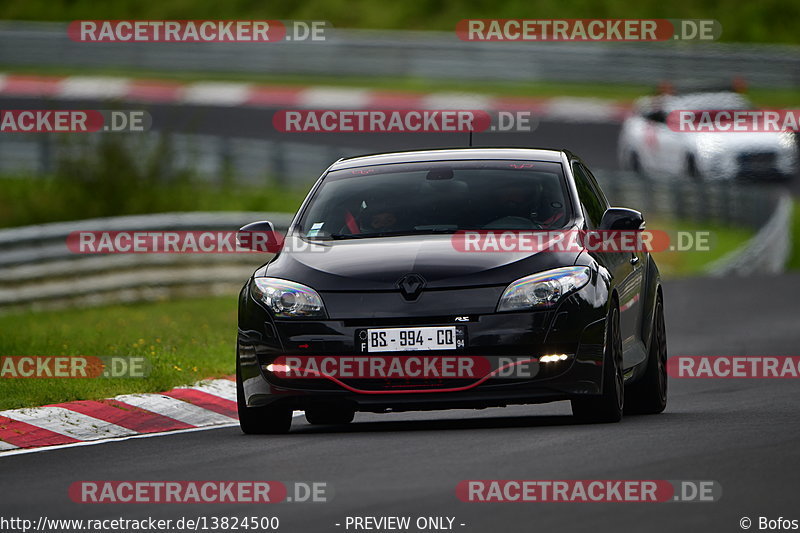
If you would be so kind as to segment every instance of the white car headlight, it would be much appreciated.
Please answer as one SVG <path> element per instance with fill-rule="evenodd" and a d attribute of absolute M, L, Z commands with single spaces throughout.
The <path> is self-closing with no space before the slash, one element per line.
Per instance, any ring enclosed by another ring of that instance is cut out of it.
<path fill-rule="evenodd" d="M 273 313 L 276 317 L 287 318 L 326 318 L 326 312 L 321 298 L 317 292 L 311 288 L 295 282 L 276 278 L 264 277 L 257 277 L 252 280 L 250 290 L 254 297 L 264 303 Z"/>
<path fill-rule="evenodd" d="M 555 306 L 561 298 L 584 287 L 590 281 L 590 268 L 581 266 L 579 267 L 563 267 L 534 274 L 515 281 L 508 286 L 501 297 L 496 311 L 512 311 L 539 308 L 547 308 Z"/>

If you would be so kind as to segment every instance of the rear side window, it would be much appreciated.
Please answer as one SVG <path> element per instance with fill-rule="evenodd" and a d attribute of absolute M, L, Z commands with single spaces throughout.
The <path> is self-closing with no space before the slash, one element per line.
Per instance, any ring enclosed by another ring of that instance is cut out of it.
<path fill-rule="evenodd" d="M 585 171 L 581 165 L 577 163 L 573 163 L 572 168 L 579 197 L 590 229 L 594 229 L 598 227 L 606 208 L 605 203 L 596 191 Z"/>

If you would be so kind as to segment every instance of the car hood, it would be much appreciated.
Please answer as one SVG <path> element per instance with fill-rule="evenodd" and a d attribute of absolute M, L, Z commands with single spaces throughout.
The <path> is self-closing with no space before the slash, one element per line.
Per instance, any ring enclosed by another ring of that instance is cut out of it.
<path fill-rule="evenodd" d="M 573 265 L 579 253 L 544 249 L 535 253 L 525 252 L 466 252 L 457 250 L 453 243 L 453 235 L 426 235 L 344 240 L 329 242 L 312 247 L 297 237 L 287 239 L 285 249 L 270 263 L 256 272 L 256 276 L 271 276 L 303 283 L 319 291 L 397 290 L 398 279 L 411 272 L 424 277 L 427 288 L 452 288 L 505 285 L 521 277 L 547 269 Z"/>

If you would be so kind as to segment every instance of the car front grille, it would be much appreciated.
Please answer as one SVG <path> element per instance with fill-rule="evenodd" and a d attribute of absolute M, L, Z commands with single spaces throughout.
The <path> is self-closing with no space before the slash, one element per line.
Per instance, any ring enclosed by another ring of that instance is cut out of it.
<path fill-rule="evenodd" d="M 774 152 L 749 152 L 740 154 L 739 153 L 738 160 L 740 171 L 745 174 L 771 172 L 777 170 L 777 154 Z"/>

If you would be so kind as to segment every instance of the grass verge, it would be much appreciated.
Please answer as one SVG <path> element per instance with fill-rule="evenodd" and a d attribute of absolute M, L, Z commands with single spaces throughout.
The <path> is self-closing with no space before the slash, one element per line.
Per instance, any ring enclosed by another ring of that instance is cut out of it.
<path fill-rule="evenodd" d="M 109 216 L 185 211 L 261 211 L 292 212 L 297 210 L 306 192 L 276 186 L 250 187 L 227 184 L 192 183 L 152 183 L 138 187 L 132 181 L 110 180 L 101 182 L 109 188 L 119 188 L 120 190 L 101 192 L 97 186 L 88 187 L 79 181 L 69 181 L 51 177 L 1 177 L 0 182 L 0 228 Z"/>
<path fill-rule="evenodd" d="M 204 378 L 231 375 L 234 371 L 234 350 L 236 334 L 236 296 L 228 296 L 175 301 L 121 305 L 65 311 L 30 313 L 0 316 L 0 355 L 26 355 L 145 356 L 153 366 L 147 378 L 114 378 L 24 379 L 0 378 L 0 410 L 49 404 L 81 399 L 101 399 L 124 393 L 159 392 Z"/>
<path fill-rule="evenodd" d="M 787 263 L 787 269 L 792 270 L 800 270 L 800 200 L 796 199 L 794 201 L 791 226 L 791 249 L 789 259 Z"/>
<path fill-rule="evenodd" d="M 710 235 L 708 251 L 699 250 L 681 251 L 667 251 L 652 253 L 663 277 L 668 278 L 674 278 L 685 277 L 703 274 L 708 265 L 744 245 L 756 233 L 752 229 L 725 226 L 718 224 L 713 224 L 684 221 L 675 221 L 668 223 L 648 223 L 649 228 L 665 230 L 672 234 L 676 231 L 680 231 L 694 234 L 706 232 Z"/>

